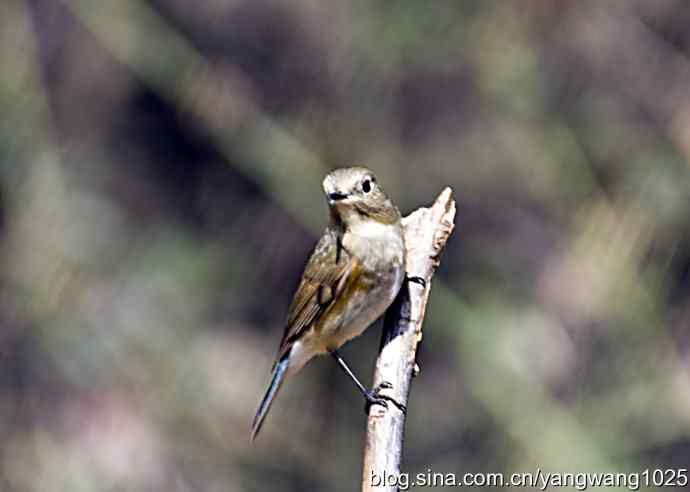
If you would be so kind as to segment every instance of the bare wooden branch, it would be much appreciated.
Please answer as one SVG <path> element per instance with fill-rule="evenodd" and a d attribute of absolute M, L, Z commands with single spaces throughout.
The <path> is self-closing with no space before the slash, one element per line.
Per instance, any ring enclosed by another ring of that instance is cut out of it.
<path fill-rule="evenodd" d="M 422 324 L 430 291 L 432 277 L 439 264 L 441 253 L 454 227 L 455 205 L 450 188 L 446 188 L 440 194 L 431 208 L 420 208 L 403 219 L 407 252 L 407 276 L 411 279 L 421 279 L 425 282 L 406 282 L 395 302 L 386 313 L 380 351 L 374 375 L 374 388 L 385 381 L 391 383 L 392 388 L 380 392 L 407 406 L 411 379 L 417 370 L 415 361 L 417 346 L 422 337 Z M 368 417 L 364 457 L 362 491 L 394 491 L 398 488 L 392 483 L 380 483 L 384 476 L 398 476 L 401 463 L 405 414 L 392 404 L 386 408 L 373 404 Z"/>

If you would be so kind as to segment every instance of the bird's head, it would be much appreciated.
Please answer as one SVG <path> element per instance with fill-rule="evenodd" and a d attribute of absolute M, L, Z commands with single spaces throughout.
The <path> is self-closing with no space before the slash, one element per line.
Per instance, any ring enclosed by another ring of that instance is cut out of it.
<path fill-rule="evenodd" d="M 385 224 L 392 224 L 400 220 L 400 213 L 381 187 L 373 173 L 368 169 L 361 167 L 351 167 L 334 170 L 326 176 L 323 182 L 323 188 L 334 219 L 341 221 L 346 227 L 358 221 L 373 220 Z"/>

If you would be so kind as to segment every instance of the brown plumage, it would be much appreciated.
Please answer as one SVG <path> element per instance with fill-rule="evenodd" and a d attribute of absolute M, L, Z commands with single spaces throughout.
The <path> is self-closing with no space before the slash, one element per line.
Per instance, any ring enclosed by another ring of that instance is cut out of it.
<path fill-rule="evenodd" d="M 252 440 L 257 435 L 268 411 L 285 378 L 297 372 L 313 356 L 334 351 L 349 340 L 357 336 L 386 310 L 399 291 L 404 274 L 405 249 L 399 212 L 377 183 L 373 173 L 363 167 L 336 170 L 325 177 L 323 185 L 330 207 L 331 222 L 317 244 L 306 265 L 299 285 L 288 310 L 288 319 L 273 369 L 272 380 L 252 423 Z"/>

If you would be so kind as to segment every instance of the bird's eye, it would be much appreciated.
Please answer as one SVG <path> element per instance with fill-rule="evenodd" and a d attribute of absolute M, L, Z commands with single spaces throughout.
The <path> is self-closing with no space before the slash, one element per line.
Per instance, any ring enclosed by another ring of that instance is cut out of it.
<path fill-rule="evenodd" d="M 369 193 L 371 190 L 371 180 L 369 179 L 365 179 L 362 184 L 362 189 L 364 193 Z"/>

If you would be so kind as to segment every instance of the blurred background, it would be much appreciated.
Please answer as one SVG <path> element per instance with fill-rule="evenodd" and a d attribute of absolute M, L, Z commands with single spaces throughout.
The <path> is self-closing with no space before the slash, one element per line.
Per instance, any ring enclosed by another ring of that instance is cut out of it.
<path fill-rule="evenodd" d="M 348 491 L 360 488 L 364 417 L 362 399 L 329 357 L 314 361 L 282 391 L 255 446 L 249 444 L 249 425 L 268 378 L 290 299 L 307 256 L 329 217 L 319 182 L 331 168 L 359 163 L 372 168 L 404 214 L 432 202 L 444 186 L 452 186 L 458 203 L 457 225 L 435 278 L 407 418 L 404 471 L 438 472 L 621 471 L 688 466 L 690 460 L 690 4 L 684 0 L 559 1 L 439 0 L 360 1 L 140 0 L 2 0 L 0 8 L 0 491 Z M 370 382 L 381 332 L 378 324 L 342 351 L 364 381 Z"/>

